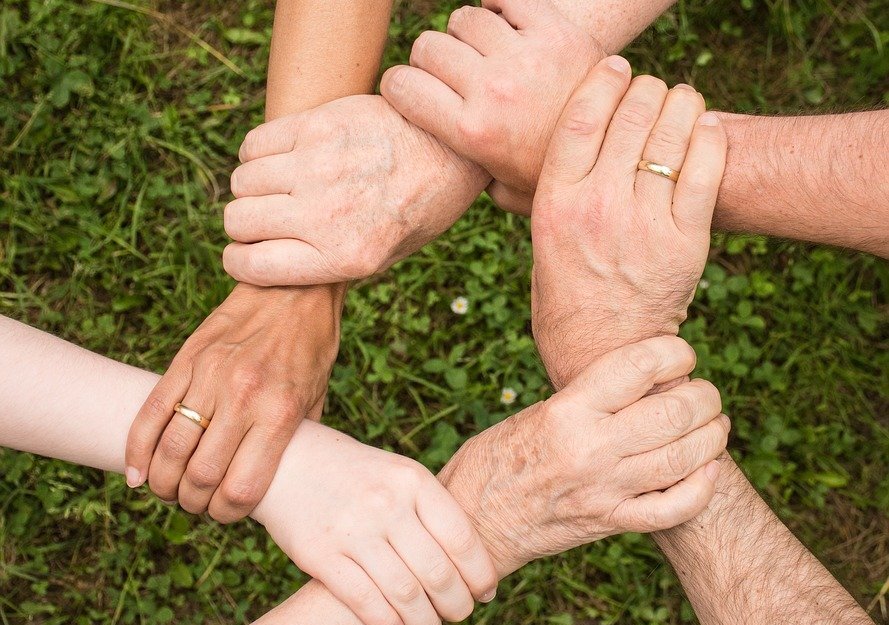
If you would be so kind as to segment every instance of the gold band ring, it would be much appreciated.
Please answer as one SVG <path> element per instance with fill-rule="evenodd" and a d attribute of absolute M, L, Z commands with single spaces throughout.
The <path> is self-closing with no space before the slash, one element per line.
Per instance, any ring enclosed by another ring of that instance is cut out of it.
<path fill-rule="evenodd" d="M 636 169 L 643 171 L 647 171 L 669 179 L 677 183 L 679 176 L 679 171 L 664 165 L 651 162 L 647 160 L 641 160 Z"/>
<path fill-rule="evenodd" d="M 185 406 L 181 403 L 177 403 L 174 407 L 174 412 L 178 413 L 188 419 L 199 425 L 202 429 L 206 430 L 210 423 L 210 419 L 205 418 L 201 414 L 194 410 Z"/>

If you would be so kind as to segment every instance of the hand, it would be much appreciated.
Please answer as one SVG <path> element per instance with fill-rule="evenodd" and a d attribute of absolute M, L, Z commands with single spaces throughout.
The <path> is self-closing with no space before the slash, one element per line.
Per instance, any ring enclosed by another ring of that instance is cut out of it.
<path fill-rule="evenodd" d="M 264 525 L 278 545 L 303 570 L 325 584 L 334 595 L 353 610 L 366 625 L 425 625 L 439 622 L 437 614 L 449 621 L 463 621 L 473 610 L 473 596 L 483 601 L 493 598 L 497 582 L 496 572 L 478 534 L 452 497 L 427 469 L 412 460 L 358 443 L 353 439 L 327 427 L 307 422 L 300 427 L 265 498 L 252 516 Z"/>
<path fill-rule="evenodd" d="M 408 120 L 431 133 L 459 154 L 483 166 L 497 180 L 488 190 L 499 206 L 515 212 L 528 212 L 551 134 L 569 96 L 604 54 L 595 40 L 564 17 L 549 0 L 483 0 L 483 8 L 464 6 L 451 13 L 446 34 L 433 31 L 423 32 L 413 45 L 409 66 L 400 66 L 389 69 L 381 82 L 381 93 Z"/>
<path fill-rule="evenodd" d="M 329 103 L 305 113 L 282 118 L 261 126 L 248 133 L 239 153 L 243 164 L 232 174 L 231 185 L 236 199 L 225 208 L 225 229 L 236 242 L 226 248 L 223 259 L 226 271 L 237 280 L 259 285 L 301 285 L 340 282 L 369 277 L 419 249 L 451 226 L 475 199 L 489 179 L 479 167 L 462 160 L 427 133 L 411 125 L 379 96 L 353 96 Z"/>
<path fill-rule="evenodd" d="M 630 66 L 614 62 L 620 57 L 611 57 L 598 64 L 568 102 L 552 139 L 534 201 L 532 228 L 534 267 L 532 274 L 532 325 L 541 356 L 557 389 L 573 378 L 592 358 L 615 347 L 647 337 L 674 334 L 685 317 L 708 256 L 711 218 L 725 163 L 726 136 L 715 114 L 706 113 L 702 96 L 684 84 L 670 90 L 658 79 L 643 75 L 630 81 Z M 677 182 L 636 168 L 642 158 L 681 171 Z"/>
<path fill-rule="evenodd" d="M 147 480 L 153 492 L 165 501 L 178 501 L 185 510 L 194 513 L 208 512 L 220 523 L 232 522 L 248 515 L 264 494 L 275 473 L 280 457 L 303 417 L 320 418 L 330 372 L 338 350 L 340 318 L 344 288 L 266 289 L 240 284 L 202 324 L 186 342 L 144 404 L 130 429 L 126 450 L 127 482 L 135 488 Z M 212 421 L 206 430 L 172 410 L 178 401 Z"/>
<path fill-rule="evenodd" d="M 720 465 L 714 461 L 725 448 L 730 421 L 721 412 L 719 392 L 707 381 L 694 380 L 655 395 L 645 396 L 656 385 L 688 374 L 695 365 L 694 351 L 677 337 L 657 337 L 610 352 L 593 363 L 563 390 L 467 441 L 441 473 L 440 478 L 473 520 L 503 576 L 534 559 L 622 532 L 648 532 L 673 527 L 697 515 L 712 498 Z"/>

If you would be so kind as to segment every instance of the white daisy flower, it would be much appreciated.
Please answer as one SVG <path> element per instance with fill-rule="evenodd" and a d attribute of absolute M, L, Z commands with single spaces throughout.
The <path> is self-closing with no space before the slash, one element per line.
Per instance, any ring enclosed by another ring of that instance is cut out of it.
<path fill-rule="evenodd" d="M 516 391 L 513 388 L 507 387 L 502 389 L 500 398 L 500 402 L 505 405 L 509 405 L 515 402 L 517 395 Z"/>
<path fill-rule="evenodd" d="M 456 314 L 461 315 L 465 315 L 468 311 L 469 303 L 466 297 L 461 296 L 456 298 L 451 302 L 450 307 L 452 311 Z"/>

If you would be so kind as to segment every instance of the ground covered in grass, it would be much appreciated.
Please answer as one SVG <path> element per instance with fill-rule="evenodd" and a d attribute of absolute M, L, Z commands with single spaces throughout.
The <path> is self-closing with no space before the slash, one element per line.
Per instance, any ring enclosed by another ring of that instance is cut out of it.
<path fill-rule="evenodd" d="M 5 0 L 0 18 L 0 311 L 127 363 L 161 371 L 187 336 L 232 287 L 220 268 L 221 212 L 240 139 L 261 117 L 271 1 L 224 2 Z M 715 381 L 734 420 L 732 451 L 776 511 L 837 575 L 878 622 L 889 623 L 889 322 L 887 264 L 867 256 L 788 242 L 716 235 L 710 263 L 683 332 L 700 353 L 698 373 Z M 437 469 L 466 437 L 548 394 L 546 381 L 529 334 L 529 235 L 524 220 L 499 213 L 482 198 L 444 238 L 349 294 L 340 361 L 333 374 L 327 420 L 364 440 L 418 458 Z M 297 588 L 305 579 L 253 523 L 224 528 L 129 491 L 120 477 L 0 450 L 0 623 L 242 623 L 256 617 Z M 695 85 L 723 110 L 793 113 L 864 109 L 889 105 L 889 6 L 885 0 L 709 0 L 679 4 L 627 51 L 636 70 Z M 471 622 L 521 624 L 694 623 L 674 575 L 648 538 L 630 534 L 532 564 L 503 583 L 496 602 L 477 611 Z M 405 60 L 412 39 L 424 28 L 443 28 L 453 3 L 417 0 L 397 4 L 386 64 Z M 468 314 L 455 316 L 449 304 L 458 295 L 468 298 Z M 519 393 L 512 407 L 500 403 L 504 386 Z"/>

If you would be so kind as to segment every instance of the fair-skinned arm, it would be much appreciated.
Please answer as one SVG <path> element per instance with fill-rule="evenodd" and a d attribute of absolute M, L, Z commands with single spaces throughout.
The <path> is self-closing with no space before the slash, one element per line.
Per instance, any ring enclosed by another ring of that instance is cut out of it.
<path fill-rule="evenodd" d="M 704 112 L 703 98 L 688 88 L 669 90 L 658 82 L 636 78 L 621 98 L 618 75 L 602 64 L 582 83 L 565 108 L 546 156 L 531 215 L 534 258 L 532 323 L 544 363 L 556 386 L 569 383 L 602 350 L 609 350 L 632 337 L 676 332 L 691 299 L 708 254 L 710 222 L 725 164 L 726 135 L 719 117 Z M 775 517 L 726 453 L 714 498 L 704 513 L 688 523 L 654 535 L 674 566 L 702 624 L 745 623 L 756 625 L 787 623 L 860 624 L 871 622 L 849 594 Z M 665 163 L 681 171 L 677 183 L 634 167 L 642 159 Z M 604 131 L 610 111 L 615 111 L 610 127 Z M 687 384 L 682 377 L 669 384 Z"/>
<path fill-rule="evenodd" d="M 599 42 L 606 51 L 616 51 L 622 42 L 614 40 L 596 12 L 586 13 L 574 2 L 552 3 L 523 0 L 484 0 L 485 9 L 465 8 L 455 12 L 448 34 L 429 32 L 418 38 L 411 55 L 411 65 L 392 68 L 384 78 L 380 91 L 406 118 L 430 132 L 460 154 L 482 165 L 496 180 L 488 190 L 501 208 L 528 215 L 549 138 L 562 107 L 588 70 L 590 52 Z M 884 256 L 889 255 L 889 179 L 882 173 L 879 155 L 889 139 L 889 111 L 807 117 L 766 117 L 720 114 L 728 137 L 728 161 L 713 221 L 715 228 L 785 237 L 848 247 Z"/>
<path fill-rule="evenodd" d="M 153 491 L 164 500 L 176 500 L 190 513 L 208 512 L 219 522 L 232 522 L 248 514 L 266 491 L 285 446 L 304 417 L 320 420 L 330 372 L 337 353 L 345 285 L 266 289 L 240 283 L 185 343 L 137 415 L 127 446 L 127 483 L 136 488 L 147 481 Z M 268 120 L 302 111 L 343 96 L 370 91 L 377 76 L 391 8 L 390 0 L 330 1 L 314 0 L 282 0 L 277 3 L 269 68 L 266 114 Z M 203 435 L 172 409 L 178 401 L 212 421 Z"/>
<path fill-rule="evenodd" d="M 251 516 L 264 525 L 281 548 L 303 568 L 332 580 L 338 595 L 356 606 L 359 618 L 315 580 L 262 622 L 378 624 L 402 622 L 398 613 L 376 610 L 375 587 L 360 573 L 361 567 L 385 567 L 401 601 L 397 609 L 420 623 L 438 622 L 436 614 L 422 611 L 423 589 L 379 547 L 385 543 L 423 550 L 428 539 L 410 529 L 423 526 L 460 552 L 463 564 L 485 570 L 485 560 L 466 557 L 484 545 L 493 555 L 497 577 L 506 575 L 532 559 L 625 531 L 651 531 L 672 526 L 696 515 L 713 495 L 718 466 L 713 460 L 724 448 L 729 428 L 715 387 L 698 381 L 672 390 L 673 395 L 646 396 L 655 384 L 687 374 L 694 367 L 694 353 L 682 339 L 666 337 L 632 345 L 601 357 L 560 393 L 481 433 L 462 447 L 437 479 L 414 461 L 364 445 L 332 429 L 313 422 L 303 423 L 289 443 L 270 487 Z M 124 471 L 124 445 L 134 411 L 158 380 L 154 374 L 104 358 L 12 320 L 0 316 L 0 445 L 115 472 Z M 350 532 L 357 543 L 345 552 L 335 540 Z M 303 557 L 306 544 L 325 545 L 325 552 Z M 432 552 L 425 553 L 429 568 L 448 561 Z M 680 398 L 685 402 L 678 413 L 665 409 Z"/>

